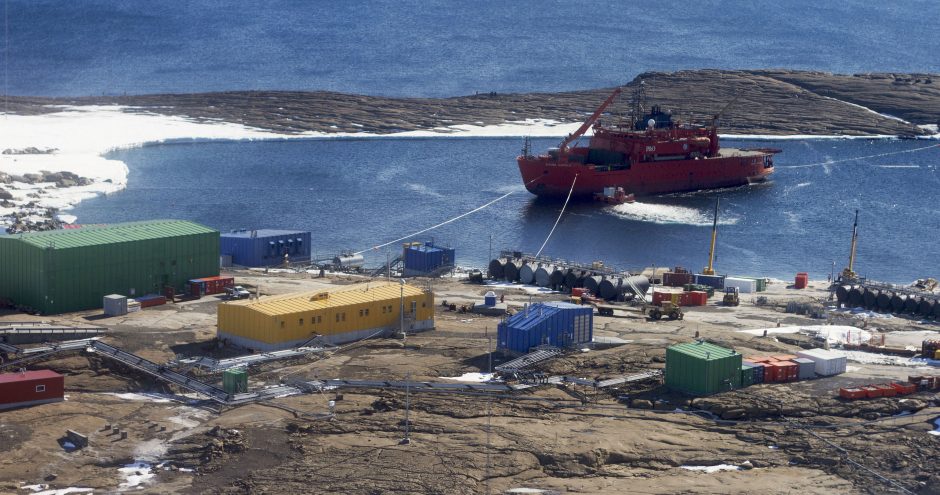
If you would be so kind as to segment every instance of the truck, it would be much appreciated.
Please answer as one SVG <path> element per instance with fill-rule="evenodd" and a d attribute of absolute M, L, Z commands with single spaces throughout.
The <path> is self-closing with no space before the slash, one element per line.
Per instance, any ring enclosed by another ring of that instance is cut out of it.
<path fill-rule="evenodd" d="M 225 290 L 227 295 L 229 299 L 242 299 L 249 298 L 251 294 L 248 290 L 243 287 L 238 285 L 231 287 L 226 287 Z"/>
<path fill-rule="evenodd" d="M 656 305 L 651 304 L 640 298 L 634 300 L 641 301 L 640 304 L 635 306 L 606 304 L 604 300 L 592 296 L 589 291 L 583 291 L 580 296 L 572 296 L 569 301 L 575 304 L 588 304 L 594 307 L 600 316 L 614 316 L 614 311 L 617 310 L 635 312 L 645 315 L 654 320 L 660 320 L 663 316 L 667 316 L 671 320 L 682 320 L 685 316 L 680 306 L 672 301 L 664 301 Z"/>

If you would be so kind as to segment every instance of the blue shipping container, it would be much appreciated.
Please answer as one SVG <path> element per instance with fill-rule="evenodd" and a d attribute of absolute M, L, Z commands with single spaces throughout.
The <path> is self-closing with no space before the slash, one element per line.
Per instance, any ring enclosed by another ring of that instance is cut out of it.
<path fill-rule="evenodd" d="M 695 283 L 697 284 L 704 285 L 720 290 L 724 289 L 725 276 L 721 275 L 711 275 L 695 274 Z"/>
<path fill-rule="evenodd" d="M 227 233 L 222 233 L 220 237 L 220 254 L 231 256 L 233 265 L 256 267 L 283 265 L 285 254 L 290 262 L 307 262 L 311 260 L 311 233 L 302 231 L 278 230 L 249 230 L 243 229 Z"/>
<path fill-rule="evenodd" d="M 444 267 L 450 267 L 454 266 L 455 260 L 455 249 L 436 246 L 429 242 L 422 245 L 409 245 L 404 248 L 403 259 L 405 276 L 418 276 L 427 274 Z"/>
<path fill-rule="evenodd" d="M 593 334 L 593 308 L 562 302 L 534 303 L 527 309 L 509 317 L 499 324 L 497 330 L 497 347 L 516 353 L 528 353 L 531 348 L 544 344 L 559 347 L 567 347 L 592 341 Z"/>

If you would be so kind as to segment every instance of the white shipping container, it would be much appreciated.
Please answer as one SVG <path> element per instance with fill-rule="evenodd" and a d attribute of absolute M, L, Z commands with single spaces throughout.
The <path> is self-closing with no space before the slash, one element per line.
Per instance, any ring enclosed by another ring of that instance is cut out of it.
<path fill-rule="evenodd" d="M 812 360 L 815 364 L 815 370 L 816 374 L 824 376 L 830 376 L 840 374 L 846 371 L 847 358 L 834 352 L 823 349 L 813 349 L 809 350 L 797 351 L 796 356 Z"/>
<path fill-rule="evenodd" d="M 740 293 L 752 293 L 757 291 L 757 280 L 731 277 L 726 277 L 724 283 L 725 288 L 732 287 L 737 287 Z"/>

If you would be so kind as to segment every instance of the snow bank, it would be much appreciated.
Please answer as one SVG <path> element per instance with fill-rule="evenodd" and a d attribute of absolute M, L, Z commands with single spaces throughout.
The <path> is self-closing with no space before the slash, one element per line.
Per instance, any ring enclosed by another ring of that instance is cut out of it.
<path fill-rule="evenodd" d="M 784 334 L 801 333 L 824 338 L 832 344 L 841 344 L 850 343 L 859 344 L 864 342 L 868 342 L 871 337 L 871 333 L 865 330 L 850 326 L 834 325 L 813 325 L 809 326 L 787 326 L 767 328 L 743 330 L 737 331 L 740 333 L 746 333 L 751 335 L 760 336 L 766 331 L 768 335 L 773 334 Z"/>
<path fill-rule="evenodd" d="M 120 483 L 119 488 L 123 490 L 133 488 L 137 488 L 153 479 L 156 475 L 153 471 L 152 464 L 145 462 L 135 462 L 118 469 L 125 481 Z"/>
<path fill-rule="evenodd" d="M 708 466 L 701 466 L 683 465 L 679 468 L 692 471 L 696 471 L 708 473 L 713 473 L 723 471 L 737 471 L 742 469 L 740 466 L 727 464 L 718 464 L 720 465 Z"/>
<path fill-rule="evenodd" d="M 457 377 L 440 377 L 444 379 L 465 382 L 488 382 L 493 380 L 495 375 L 492 373 L 469 372 Z"/>

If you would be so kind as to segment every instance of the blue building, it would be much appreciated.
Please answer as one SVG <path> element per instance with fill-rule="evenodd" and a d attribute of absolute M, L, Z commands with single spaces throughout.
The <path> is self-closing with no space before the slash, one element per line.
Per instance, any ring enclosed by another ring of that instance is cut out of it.
<path fill-rule="evenodd" d="M 541 345 L 549 345 L 557 347 L 568 347 L 593 341 L 593 308 L 589 306 L 582 306 L 564 302 L 535 303 L 526 309 L 507 318 L 497 325 L 497 347 L 512 353 L 528 353 L 534 347 Z"/>
<path fill-rule="evenodd" d="M 416 276 L 439 275 L 441 271 L 454 267 L 455 261 L 455 250 L 451 248 L 436 246 L 431 242 L 422 243 L 418 242 L 408 243 L 403 245 L 403 276 L 408 277 Z"/>
<path fill-rule="evenodd" d="M 280 230 L 252 230 L 242 229 L 226 233 L 222 233 L 220 237 L 220 255 L 225 256 L 231 256 L 231 263 L 235 265 L 254 267 L 275 266 L 284 264 L 285 261 L 293 262 L 307 262 L 311 260 L 311 233 L 302 231 Z"/>

